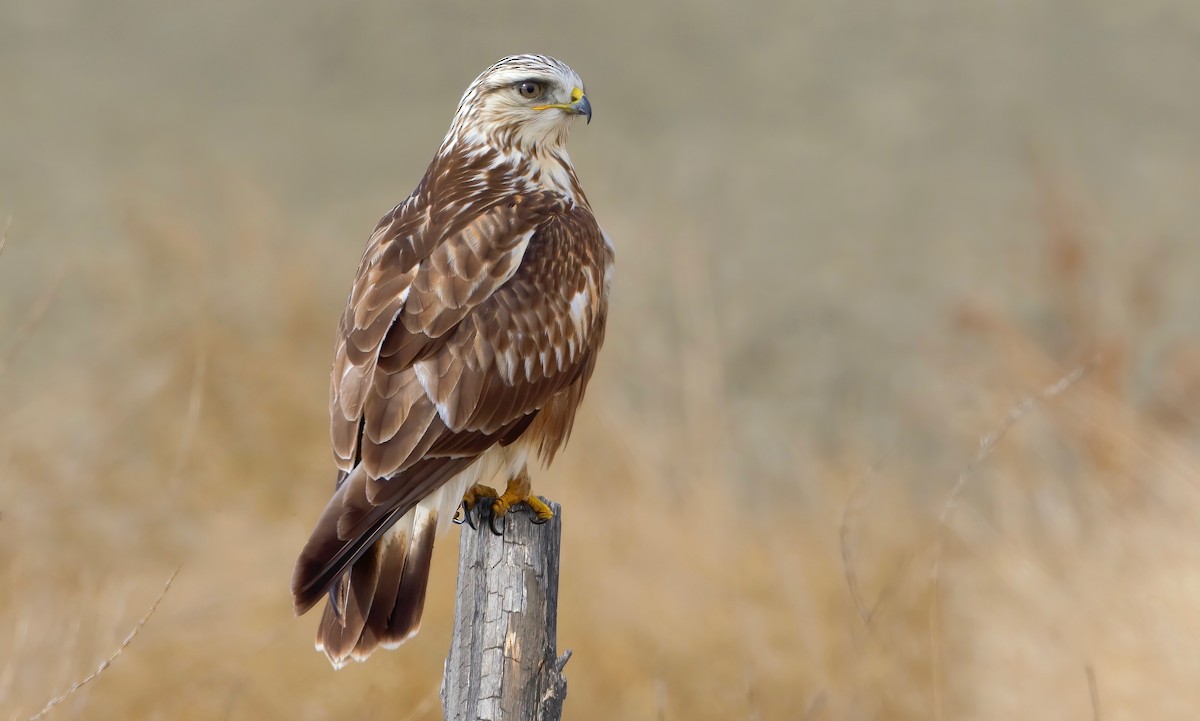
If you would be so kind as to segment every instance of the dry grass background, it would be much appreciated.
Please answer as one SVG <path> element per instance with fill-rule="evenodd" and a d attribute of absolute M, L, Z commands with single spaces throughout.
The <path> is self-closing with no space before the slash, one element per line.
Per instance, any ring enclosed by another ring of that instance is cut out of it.
<path fill-rule="evenodd" d="M 13 216 L 0 274 L 0 716 L 24 720 L 115 650 L 181 563 L 162 605 L 115 664 L 46 717 L 100 719 L 437 718 L 436 691 L 448 638 L 456 538 L 440 543 L 423 632 L 404 648 L 336 673 L 310 647 L 315 618 L 292 619 L 287 589 L 291 563 L 332 483 L 324 420 L 329 349 L 336 316 L 370 226 L 415 183 L 464 86 L 485 63 L 514 50 L 541 49 L 570 61 L 588 80 L 597 122 L 574 133 L 573 153 L 597 210 L 619 245 L 619 275 L 607 349 L 570 449 L 538 484 L 566 508 L 559 644 L 572 648 L 568 719 L 1192 719 L 1200 702 L 1200 241 L 1200 104 L 1191 89 L 1200 59 L 1200 9 L 1187 2 L 824 3 L 663 6 L 651 4 L 290 4 L 225 0 L 193 5 L 11 1 L 0 7 L 0 214 Z M 946 504 L 980 444 L 1026 398 L 1097 356 L 1088 376 L 1024 414 Z"/>

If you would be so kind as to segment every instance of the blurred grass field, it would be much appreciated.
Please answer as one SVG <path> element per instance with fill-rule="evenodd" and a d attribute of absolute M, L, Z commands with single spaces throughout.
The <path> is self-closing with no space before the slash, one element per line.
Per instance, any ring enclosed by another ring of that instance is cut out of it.
<path fill-rule="evenodd" d="M 0 262 L 0 717 L 25 720 L 114 651 L 182 563 L 158 610 L 112 666 L 46 717 L 90 719 L 433 719 L 452 612 L 457 531 L 439 542 L 422 633 L 402 648 L 335 673 L 311 647 L 315 618 L 290 615 L 290 567 L 333 483 L 325 414 L 332 331 L 373 222 L 411 189 L 444 131 L 459 95 L 479 70 L 505 53 L 539 49 L 568 61 L 586 78 L 597 121 L 573 132 L 571 153 L 599 216 L 619 247 L 608 341 L 569 449 L 534 484 L 566 509 L 558 644 L 572 649 L 566 719 L 1192 719 L 1200 705 L 1200 246 L 1200 97 L 1188 91 L 1200 62 L 1200 6 L 1182 2 L 1071 2 L 731 5 L 382 4 L 209 3 L 169 8 L 134 0 L 105 3 L 13 1 L 0 6 L 0 220 L 13 216 Z M 949 500 L 982 443 L 1045 387 L 1089 362 L 1084 378 L 1022 414 Z"/>

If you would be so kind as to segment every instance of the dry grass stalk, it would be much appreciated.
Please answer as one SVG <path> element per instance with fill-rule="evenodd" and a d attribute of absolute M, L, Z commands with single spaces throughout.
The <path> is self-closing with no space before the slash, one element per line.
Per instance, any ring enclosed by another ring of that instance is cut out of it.
<path fill-rule="evenodd" d="M 859 616 L 865 626 L 870 628 L 872 617 L 878 602 L 868 606 L 863 598 L 853 557 L 853 553 L 850 523 L 851 516 L 857 512 L 866 487 L 878 472 L 878 468 L 886 462 L 886 458 L 879 463 L 872 465 L 864 476 L 854 486 L 849 497 L 843 506 L 839 524 L 839 541 L 844 575 L 849 593 Z"/>
<path fill-rule="evenodd" d="M 935 718 L 939 721 L 944 718 L 944 701 L 942 689 L 940 646 L 939 609 L 938 603 L 941 565 L 944 543 L 944 536 L 949 518 L 957 506 L 962 493 L 974 471 L 987 459 L 1015 424 L 1024 416 L 1042 403 L 1063 393 L 1084 377 L 1100 360 L 1096 358 L 1075 368 L 1036 394 L 1028 397 L 1011 409 L 996 429 L 980 438 L 979 450 L 958 477 L 939 514 L 930 569 L 931 590 L 932 594 L 929 610 L 931 668 Z"/>
<path fill-rule="evenodd" d="M 66 691 L 47 702 L 40 711 L 30 717 L 28 721 L 38 721 L 54 708 L 67 700 L 82 688 L 95 680 L 108 669 L 115 660 L 127 649 L 156 611 L 178 574 L 181 567 L 177 567 L 167 580 L 162 590 L 149 608 L 113 653 L 103 660 L 93 672 L 84 678 L 72 684 Z"/>
<path fill-rule="evenodd" d="M 1090 664 L 1085 667 L 1092 711 L 1093 721 L 1101 721 L 1100 705 L 1098 687 L 1094 667 Z"/>

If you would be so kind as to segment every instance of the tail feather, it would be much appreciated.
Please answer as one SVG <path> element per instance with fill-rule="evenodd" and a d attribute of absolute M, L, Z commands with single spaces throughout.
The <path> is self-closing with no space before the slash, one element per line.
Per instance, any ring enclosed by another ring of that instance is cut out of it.
<path fill-rule="evenodd" d="M 335 668 L 342 668 L 349 660 L 364 661 L 378 646 L 395 647 L 415 634 L 419 627 L 428 580 L 437 523 L 437 512 L 419 507 L 412 510 L 411 526 L 405 520 L 396 525 L 400 527 L 383 537 L 358 559 L 338 583 L 349 586 L 346 604 L 341 607 L 331 599 L 327 602 L 317 634 L 316 648 L 325 653 Z"/>
<path fill-rule="evenodd" d="M 341 667 L 357 645 L 369 616 L 378 588 L 381 544 L 377 543 L 354 563 L 350 571 L 343 575 L 331 591 L 317 634 L 316 648 L 326 654 L 335 667 Z"/>
<path fill-rule="evenodd" d="M 366 623 L 363 628 L 360 640 L 365 647 L 374 648 L 382 643 L 378 629 L 386 628 L 402 589 L 403 570 L 411 558 L 410 547 L 417 546 L 416 542 L 410 545 L 407 540 L 398 534 L 390 538 L 386 537 L 379 542 L 380 546 L 387 545 L 380 555 L 381 563 L 375 597 Z"/>
<path fill-rule="evenodd" d="M 437 527 L 438 511 L 444 493 L 438 492 L 441 486 L 476 460 L 472 457 L 426 458 L 385 483 L 392 484 L 385 494 L 377 494 L 376 505 L 367 498 L 368 480 L 362 467 L 357 467 L 340 483 L 297 560 L 292 579 L 293 603 L 298 616 L 326 597 L 327 602 L 317 633 L 316 645 L 338 669 L 351 659 L 364 660 L 377 646 L 394 647 L 414 635 L 420 623 Z"/>
<path fill-rule="evenodd" d="M 438 513 L 417 507 L 417 517 L 414 521 L 414 536 L 401 572 L 399 591 L 395 597 L 391 612 L 373 629 L 385 647 L 394 648 L 415 634 L 420 625 L 431 565 L 433 547 L 438 525 Z"/>
<path fill-rule="evenodd" d="M 420 625 L 430 570 L 438 518 L 437 513 L 419 506 L 415 511 L 411 540 L 404 549 L 393 543 L 384 557 L 375 601 L 355 655 L 360 661 L 376 647 L 394 648 L 417 633 Z"/>

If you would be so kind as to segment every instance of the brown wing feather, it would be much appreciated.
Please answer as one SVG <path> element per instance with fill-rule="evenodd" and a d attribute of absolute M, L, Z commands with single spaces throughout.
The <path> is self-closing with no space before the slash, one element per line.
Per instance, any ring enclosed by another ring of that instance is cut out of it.
<path fill-rule="evenodd" d="M 471 322 L 461 324 L 446 350 L 462 368 L 458 388 L 470 388 L 470 392 L 454 398 L 461 402 L 453 408 L 453 428 L 494 433 L 513 420 L 538 411 L 591 372 L 602 337 L 607 306 L 606 269 L 611 263 L 611 252 L 587 209 L 575 207 L 544 224 L 529 244 L 518 272 L 472 313 Z M 465 397 L 475 401 L 461 404 Z"/>

